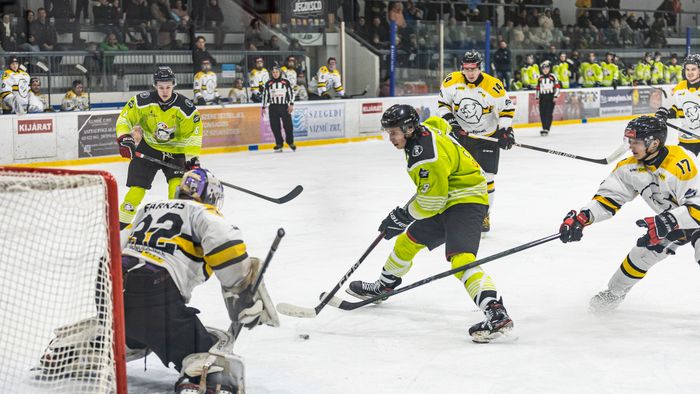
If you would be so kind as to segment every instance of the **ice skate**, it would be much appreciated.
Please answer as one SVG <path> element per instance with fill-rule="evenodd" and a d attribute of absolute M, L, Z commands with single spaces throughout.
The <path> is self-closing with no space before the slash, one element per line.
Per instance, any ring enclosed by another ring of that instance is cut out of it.
<path fill-rule="evenodd" d="M 548 136 L 549 130 L 546 130 L 544 129 L 540 131 L 540 135 L 543 136 Z"/>
<path fill-rule="evenodd" d="M 512 329 L 514 325 L 512 320 L 509 316 L 501 300 L 497 301 L 490 302 L 484 312 L 485 316 L 485 321 L 470 326 L 469 333 L 475 343 L 487 343 L 507 335 Z"/>
<path fill-rule="evenodd" d="M 292 143 L 293 144 L 288 144 L 289 148 L 294 152 L 295 152 L 297 148 L 296 145 Z"/>
<path fill-rule="evenodd" d="M 375 282 L 353 281 L 346 290 L 347 293 L 360 299 L 365 300 L 377 296 L 395 289 L 401 282 L 401 278 L 393 276 L 391 277 L 392 283 L 386 283 L 379 279 Z M 379 299 L 373 303 L 378 304 L 386 299 Z"/>
<path fill-rule="evenodd" d="M 589 306 L 589 310 L 595 313 L 604 312 L 608 312 L 613 310 L 617 308 L 625 299 L 626 293 L 622 291 L 614 291 L 609 289 L 600 292 L 591 298 Z"/>
<path fill-rule="evenodd" d="M 273 150 L 275 151 L 273 152 L 279 153 L 283 151 L 283 147 L 280 145 L 276 145 L 277 146 L 274 146 Z"/>

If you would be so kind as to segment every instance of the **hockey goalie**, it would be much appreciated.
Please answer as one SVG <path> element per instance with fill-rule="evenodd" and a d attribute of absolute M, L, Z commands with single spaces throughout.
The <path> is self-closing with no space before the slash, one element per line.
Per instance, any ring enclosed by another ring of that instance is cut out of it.
<path fill-rule="evenodd" d="M 134 221 L 121 233 L 127 361 L 139 359 L 153 351 L 167 367 L 171 362 L 181 375 L 175 386 L 175 393 L 245 393 L 243 360 L 232 352 L 233 344 L 240 330 L 263 324 L 275 327 L 279 325 L 278 317 L 263 281 L 254 293 L 253 285 L 259 274 L 261 264 L 257 258 L 249 257 L 239 229 L 226 221 L 220 212 L 223 202 L 223 189 L 220 181 L 206 169 L 196 168 L 185 173 L 175 195 L 175 199 L 158 201 L 143 205 L 137 212 Z M 40 374 L 69 376 L 78 364 L 85 370 L 93 354 L 104 351 L 98 344 L 104 330 L 95 319 L 87 319 L 65 327 L 58 328 L 37 369 Z M 214 272 L 221 284 L 223 298 L 232 324 L 227 331 L 205 327 L 197 316 L 198 310 L 188 305 L 193 289 L 207 280 Z"/>

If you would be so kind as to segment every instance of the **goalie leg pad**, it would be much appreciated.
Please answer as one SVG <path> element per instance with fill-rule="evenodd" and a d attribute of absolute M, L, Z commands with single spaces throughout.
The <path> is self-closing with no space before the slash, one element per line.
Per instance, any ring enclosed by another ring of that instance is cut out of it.
<path fill-rule="evenodd" d="M 232 348 L 234 339 L 228 332 L 208 327 L 208 332 L 218 340 L 207 353 L 197 353 L 189 355 L 183 360 L 183 366 L 181 378 L 177 382 L 175 391 L 179 394 L 210 393 L 232 394 L 245 392 L 245 371 L 242 358 L 232 353 Z"/>

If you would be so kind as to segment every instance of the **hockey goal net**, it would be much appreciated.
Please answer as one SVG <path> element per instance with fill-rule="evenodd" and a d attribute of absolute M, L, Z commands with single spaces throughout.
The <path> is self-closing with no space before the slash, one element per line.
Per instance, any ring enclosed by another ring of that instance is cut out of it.
<path fill-rule="evenodd" d="M 18 393 L 39 392 L 102 393 L 126 393 L 124 329 L 117 201 L 117 187 L 114 178 L 107 172 L 0 167 L 0 392 Z"/>

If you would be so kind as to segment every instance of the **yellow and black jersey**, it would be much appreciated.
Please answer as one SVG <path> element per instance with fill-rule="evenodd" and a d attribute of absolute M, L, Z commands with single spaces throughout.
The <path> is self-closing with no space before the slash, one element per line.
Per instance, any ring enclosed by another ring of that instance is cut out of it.
<path fill-rule="evenodd" d="M 249 76 L 249 84 L 252 94 L 262 93 L 262 88 L 265 82 L 270 79 L 270 75 L 266 67 L 261 69 L 254 69 L 250 71 Z"/>
<path fill-rule="evenodd" d="M 71 88 L 65 95 L 62 101 L 61 108 L 62 111 L 86 111 L 90 109 L 89 101 L 89 97 L 87 93 L 83 92 L 78 96 Z"/>
<path fill-rule="evenodd" d="M 700 83 L 696 84 L 689 84 L 687 80 L 683 80 L 675 86 L 672 92 L 672 96 L 674 104 L 670 110 L 672 114 L 671 117 L 684 118 L 684 125 L 688 130 L 697 134 L 700 130 Z M 700 139 L 684 134 L 679 135 L 679 142 L 690 143 L 700 143 Z"/>
<path fill-rule="evenodd" d="M 438 114 L 449 121 L 451 117 L 455 118 L 461 127 L 467 132 L 489 136 L 495 133 L 496 129 L 511 127 L 515 111 L 515 107 L 500 80 L 488 74 L 482 72 L 478 78 L 473 83 L 469 83 L 462 72 L 456 71 L 447 76 L 442 83 L 438 97 Z"/>
<path fill-rule="evenodd" d="M 201 96 L 207 104 L 213 102 L 221 96 L 220 95 L 217 88 L 217 75 L 212 71 L 199 71 L 194 75 L 193 86 L 194 100 L 196 103 Z"/>
<path fill-rule="evenodd" d="M 16 71 L 7 68 L 2 75 L 2 86 L 0 94 L 0 97 L 4 98 L 7 95 L 13 92 L 17 92 L 20 96 L 25 97 L 28 95 L 30 82 L 30 75 L 26 72 L 20 69 Z"/>
<path fill-rule="evenodd" d="M 233 267 L 249 258 L 239 229 L 226 221 L 216 207 L 194 201 L 177 199 L 152 202 L 139 208 L 132 223 L 122 231 L 122 254 L 139 258 L 143 261 L 154 266 L 166 268 L 187 303 L 189 300 L 193 289 L 207 280 L 215 272 L 224 288 L 233 287 L 241 278 L 240 271 Z"/>
<path fill-rule="evenodd" d="M 626 203 L 633 200 L 638 194 L 653 209 L 656 214 L 667 211 L 671 213 L 676 218 L 680 229 L 690 229 L 700 227 L 700 196 L 697 192 L 700 188 L 700 178 L 693 154 L 678 146 L 668 146 L 662 148 L 659 154 L 652 163 L 646 164 L 630 157 L 619 162 L 614 170 L 601 184 L 593 199 L 582 209 L 588 209 L 591 213 L 591 222 L 599 222 L 611 217 Z"/>

